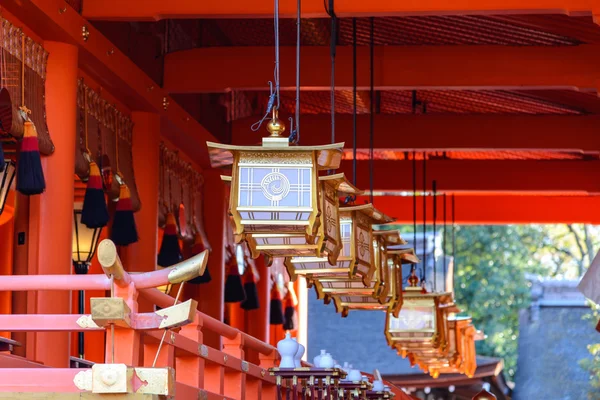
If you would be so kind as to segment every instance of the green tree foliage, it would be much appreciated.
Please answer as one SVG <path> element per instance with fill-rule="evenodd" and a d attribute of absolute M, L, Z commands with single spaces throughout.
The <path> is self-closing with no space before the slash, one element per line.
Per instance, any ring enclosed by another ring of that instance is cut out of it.
<path fill-rule="evenodd" d="M 543 228 L 534 226 L 457 226 L 456 239 L 455 287 L 455 298 L 458 305 L 472 316 L 476 327 L 484 331 L 487 336 L 487 340 L 476 343 L 478 354 L 504 358 L 506 371 L 511 378 L 516 371 L 519 310 L 528 306 L 529 298 L 529 284 L 526 279 L 526 273 L 545 275 L 547 269 L 533 256 L 544 241 L 546 233 Z"/>

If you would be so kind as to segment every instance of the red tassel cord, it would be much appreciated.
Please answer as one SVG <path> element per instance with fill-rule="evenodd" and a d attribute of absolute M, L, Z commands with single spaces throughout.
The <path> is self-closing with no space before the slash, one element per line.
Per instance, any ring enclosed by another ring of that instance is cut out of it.
<path fill-rule="evenodd" d="M 238 265 L 236 260 L 235 255 L 231 249 L 228 249 L 229 256 L 229 260 L 227 262 L 227 275 L 225 285 L 225 302 L 230 303 L 243 302 L 246 298 L 246 296 L 239 271 Z"/>
<path fill-rule="evenodd" d="M 157 260 L 158 265 L 162 267 L 168 267 L 179 263 L 183 258 L 177 233 L 177 226 L 175 218 L 172 213 L 168 213 L 167 215 L 165 228 Z"/>
<path fill-rule="evenodd" d="M 24 136 L 20 144 L 20 149 L 17 170 L 17 190 L 21 193 L 27 195 L 35 195 L 44 192 L 46 185 L 40 157 L 38 139 L 36 129 L 32 122 L 26 121 L 24 124 Z"/>
<path fill-rule="evenodd" d="M 246 296 L 246 300 L 241 304 L 241 308 L 248 311 L 251 310 L 259 309 L 260 305 L 256 283 L 256 279 L 254 270 L 251 265 L 247 263 L 243 278 L 244 282 L 244 289 Z"/>
<path fill-rule="evenodd" d="M 281 293 L 278 287 L 276 282 L 274 282 L 271 290 L 270 311 L 270 325 L 282 325 L 284 321 L 283 309 L 282 302 L 282 298 Z"/>
<path fill-rule="evenodd" d="M 138 242 L 138 237 L 130 195 L 130 192 L 128 188 L 125 184 L 120 184 L 120 193 L 112 226 L 111 235 L 111 239 L 116 245 L 127 246 L 127 245 Z"/>
<path fill-rule="evenodd" d="M 89 166 L 89 170 L 90 172 L 85 193 L 82 212 L 81 221 L 89 228 L 101 228 L 107 226 L 109 219 L 109 215 L 107 207 L 106 198 L 103 190 L 102 179 L 98 165 L 92 161 Z"/>
<path fill-rule="evenodd" d="M 202 237 L 198 232 L 194 236 L 194 242 L 192 246 L 191 252 L 191 256 L 199 254 L 205 250 L 206 248 L 204 241 Z M 197 277 L 189 281 L 188 283 L 195 284 L 201 284 L 210 282 L 212 279 L 210 273 L 209 268 L 211 264 L 210 258 L 209 256 L 208 264 L 203 274 L 203 275 Z"/>

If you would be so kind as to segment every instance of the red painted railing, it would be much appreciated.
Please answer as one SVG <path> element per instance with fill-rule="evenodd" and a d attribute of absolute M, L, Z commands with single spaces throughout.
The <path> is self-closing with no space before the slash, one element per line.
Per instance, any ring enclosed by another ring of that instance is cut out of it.
<path fill-rule="evenodd" d="M 276 365 L 278 354 L 274 347 L 198 311 L 193 314 L 191 321 L 184 326 L 166 331 L 157 327 L 163 319 L 155 313 L 139 313 L 137 300 L 140 295 L 163 309 L 174 305 L 174 299 L 153 287 L 168 284 L 170 269 L 133 275 L 125 272 L 117 258 L 114 267 L 108 276 L 100 275 L 5 276 L 0 281 L 0 290 L 22 291 L 49 290 L 112 290 L 113 297 L 123 299 L 129 308 L 128 323 L 109 326 L 98 326 L 89 315 L 0 315 L 0 326 L 3 331 L 72 332 L 106 330 L 105 363 L 124 364 L 131 367 L 141 367 L 172 368 L 175 373 L 174 392 L 177 399 L 276 399 L 276 379 L 269 375 L 268 368 Z M 38 392 L 72 394 L 91 391 L 85 373 L 90 369 L 68 368 L 48 368 L 16 356 L 0 352 L 0 392 Z M 208 346 L 202 339 L 207 332 L 220 337 L 220 344 L 216 347 Z M 143 388 L 144 382 L 134 381 L 130 393 Z M 394 386 L 393 391 L 400 395 L 400 399 L 405 396 Z M 159 346 L 164 334 L 163 346 Z"/>

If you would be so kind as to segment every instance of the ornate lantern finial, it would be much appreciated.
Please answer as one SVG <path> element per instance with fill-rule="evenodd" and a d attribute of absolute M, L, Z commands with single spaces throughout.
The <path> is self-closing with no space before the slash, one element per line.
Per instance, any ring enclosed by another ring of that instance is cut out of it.
<path fill-rule="evenodd" d="M 281 137 L 286 128 L 285 124 L 278 118 L 278 111 L 276 107 L 273 107 L 272 113 L 272 117 L 271 121 L 267 125 L 267 129 L 270 134 L 270 137 Z"/>

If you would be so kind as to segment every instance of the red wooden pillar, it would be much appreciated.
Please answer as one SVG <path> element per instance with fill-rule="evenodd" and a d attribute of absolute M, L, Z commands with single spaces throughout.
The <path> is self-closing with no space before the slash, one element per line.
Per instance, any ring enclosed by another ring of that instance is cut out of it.
<path fill-rule="evenodd" d="M 0 239 L 0 275 L 12 275 L 13 255 L 13 241 L 14 211 L 13 207 L 6 205 L 0 217 Z M 12 292 L 0 292 L 0 314 L 11 314 L 11 305 L 12 301 L 11 296 Z M 11 339 L 10 332 L 4 332 L 0 331 L 0 336 Z"/>
<path fill-rule="evenodd" d="M 76 46 L 55 42 L 45 42 L 44 47 L 49 53 L 46 83 L 46 109 L 48 128 L 51 133 L 56 150 L 54 154 L 42 160 L 47 186 L 45 193 L 30 198 L 30 213 L 28 235 L 28 261 L 30 274 L 70 274 L 72 270 L 72 233 L 73 217 L 75 145 L 77 136 L 76 115 L 77 106 L 76 102 L 77 84 L 78 50 Z M 32 342 L 28 343 L 27 357 L 53 367 L 69 367 L 69 332 L 35 333 Z M 71 297 L 69 292 L 51 291 L 38 291 L 28 303 L 28 311 L 40 314 L 70 314 Z"/>
<path fill-rule="evenodd" d="M 206 233 L 212 248 L 209 258 L 208 265 L 212 279 L 210 283 L 196 286 L 196 293 L 194 297 L 198 302 L 198 307 L 201 312 L 205 313 L 223 322 L 224 306 L 224 267 L 226 236 L 225 223 L 230 223 L 226 218 L 226 210 L 228 206 L 226 202 L 226 187 L 220 179 L 221 172 L 217 170 L 204 170 L 203 174 L 204 178 L 204 197 L 203 210 Z M 221 348 L 221 340 L 220 336 L 211 332 L 204 332 L 204 344 L 219 349 Z"/>
<path fill-rule="evenodd" d="M 136 179 L 136 183 L 142 206 L 140 210 L 134 214 L 139 237 L 138 242 L 121 249 L 121 259 L 126 270 L 130 272 L 146 272 L 156 269 L 158 225 L 159 157 L 160 131 L 160 118 L 158 114 L 143 112 L 132 112 L 132 120 L 134 124 L 132 142 L 133 163 Z M 149 312 L 153 310 L 153 306 L 142 298 L 138 298 L 140 312 Z"/>

